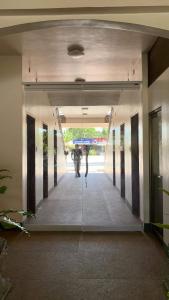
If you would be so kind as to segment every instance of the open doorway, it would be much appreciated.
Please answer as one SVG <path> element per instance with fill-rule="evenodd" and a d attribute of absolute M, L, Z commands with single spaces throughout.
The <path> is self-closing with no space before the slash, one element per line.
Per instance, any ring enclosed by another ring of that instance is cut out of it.
<path fill-rule="evenodd" d="M 105 231 L 110 230 L 141 230 L 142 226 L 141 222 L 134 216 L 133 216 L 126 203 L 120 196 L 118 189 L 112 185 L 112 180 L 109 180 L 105 173 L 105 156 L 108 138 L 110 133 L 112 134 L 112 130 L 110 126 L 110 122 L 111 118 L 105 117 L 101 119 L 100 116 L 105 111 L 106 116 L 111 111 L 109 107 L 89 107 L 81 108 L 59 107 L 59 113 L 63 121 L 62 126 L 62 130 L 64 145 L 63 151 L 67 166 L 67 171 L 63 178 L 59 182 L 54 181 L 57 186 L 50 192 L 48 196 L 42 204 L 39 210 L 36 218 L 33 222 L 36 229 L 36 224 L 39 226 L 56 226 L 57 229 L 92 230 L 101 230 Z M 54 180 L 57 180 L 57 168 L 62 168 L 62 166 L 57 164 L 57 145 L 61 138 L 61 133 L 54 130 Z M 75 149 L 80 150 L 81 154 L 79 160 L 79 169 L 78 176 L 76 176 L 76 165 L 74 151 Z M 121 145 L 124 151 L 124 123 L 121 127 Z M 116 145 L 115 130 L 113 130 L 113 148 L 111 147 L 111 162 L 112 160 L 112 149 L 114 153 Z M 115 153 L 113 154 L 113 165 L 109 167 L 114 170 L 114 184 L 116 183 L 115 178 Z M 96 115 L 99 110 L 99 121 L 97 125 L 95 116 L 93 123 L 90 114 Z M 44 126 L 44 145 L 49 144 L 46 138 L 47 126 Z M 79 110 L 86 114 L 79 118 Z M 77 110 L 77 119 L 71 114 Z M 47 159 L 47 153 L 45 152 L 45 159 Z M 125 183 L 125 171 L 124 173 L 124 185 Z M 123 155 L 123 165 L 125 162 Z"/>

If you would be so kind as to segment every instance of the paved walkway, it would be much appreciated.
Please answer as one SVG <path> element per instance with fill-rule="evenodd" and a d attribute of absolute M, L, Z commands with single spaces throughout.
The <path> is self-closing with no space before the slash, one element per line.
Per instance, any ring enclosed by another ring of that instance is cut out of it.
<path fill-rule="evenodd" d="M 56 188 L 50 194 L 48 198 L 44 200 L 36 215 L 36 219 L 32 219 L 27 222 L 28 223 L 27 227 L 32 230 L 40 230 L 38 229 L 46 230 L 59 229 L 82 230 L 142 230 L 142 223 L 133 215 L 127 206 L 126 202 L 121 198 L 117 189 L 113 187 L 112 183 L 103 172 L 103 162 L 100 161 L 98 165 L 96 162 L 90 163 L 90 170 L 86 182 L 84 175 L 84 169 L 82 169 L 81 178 L 74 178 L 73 167 L 72 162 L 69 162 L 69 171 L 63 178 Z"/>
<path fill-rule="evenodd" d="M 9 252 L 6 261 L 6 276 L 10 278 L 14 287 L 7 300 L 28 300 L 32 299 L 45 300 L 151 300 L 165 300 L 164 292 L 162 284 L 163 280 L 168 273 L 168 266 L 167 259 L 160 244 L 154 239 L 140 232 L 120 233 L 80 233 L 40 232 L 38 233 L 32 232 L 30 238 L 21 233 L 9 232 L 7 236 Z"/>

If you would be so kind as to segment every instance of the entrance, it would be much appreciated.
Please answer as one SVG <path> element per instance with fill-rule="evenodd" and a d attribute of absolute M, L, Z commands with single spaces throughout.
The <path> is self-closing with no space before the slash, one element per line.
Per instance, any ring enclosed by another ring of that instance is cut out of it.
<path fill-rule="evenodd" d="M 161 108 L 159 108 L 159 109 L 150 113 L 150 221 L 153 223 L 163 223 L 163 194 L 162 189 L 161 191 L 163 185 L 161 173 L 162 158 L 161 147 L 162 128 L 161 127 Z M 155 226 L 153 226 L 153 230 L 160 238 L 163 234 L 163 230 Z"/>
<path fill-rule="evenodd" d="M 125 199 L 125 155 L 124 142 L 125 128 L 125 124 L 122 124 L 120 127 L 120 139 L 121 137 L 120 146 L 120 153 L 121 169 L 121 197 Z"/>
<path fill-rule="evenodd" d="M 47 198 L 48 196 L 48 126 L 44 124 L 43 125 L 43 198 Z"/>
<path fill-rule="evenodd" d="M 57 130 L 54 130 L 54 186 L 58 185 L 57 184 Z"/>
<path fill-rule="evenodd" d="M 116 183 L 116 177 L 115 162 L 115 130 L 113 130 L 113 184 L 115 187 Z"/>
<path fill-rule="evenodd" d="M 31 213 L 35 213 L 36 209 L 36 205 L 35 188 L 35 119 L 32 117 L 28 115 L 27 116 L 27 210 L 33 212 Z"/>
<path fill-rule="evenodd" d="M 139 180 L 139 129 L 138 131 L 139 122 L 138 113 L 131 118 L 131 156 L 132 176 L 132 213 L 139 217 L 140 215 L 140 199 Z"/>

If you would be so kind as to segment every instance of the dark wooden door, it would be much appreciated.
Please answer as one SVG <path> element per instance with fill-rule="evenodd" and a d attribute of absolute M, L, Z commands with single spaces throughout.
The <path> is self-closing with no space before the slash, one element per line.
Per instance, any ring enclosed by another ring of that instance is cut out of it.
<path fill-rule="evenodd" d="M 43 198 L 49 197 L 48 196 L 48 126 L 44 124 L 43 125 Z"/>
<path fill-rule="evenodd" d="M 113 142 L 113 184 L 115 187 L 116 183 L 116 173 L 115 162 L 116 164 L 115 157 L 115 128 L 112 133 L 114 135 L 112 136 Z"/>
<path fill-rule="evenodd" d="M 153 223 L 163 223 L 163 194 L 161 190 L 163 186 L 163 182 L 161 169 L 162 163 L 162 139 L 161 116 L 161 109 L 159 108 L 158 110 L 154 111 L 150 114 L 150 221 Z M 155 226 L 153 226 L 153 231 L 161 238 L 163 234 L 163 230 L 158 228 Z"/>
<path fill-rule="evenodd" d="M 121 172 L 121 197 L 124 198 L 125 198 L 125 144 L 124 140 L 125 130 L 125 126 L 123 123 L 120 127 L 120 136 L 121 140 L 120 145 L 120 156 Z"/>
<path fill-rule="evenodd" d="M 140 215 L 140 195 L 139 176 L 139 118 L 138 113 L 131 118 L 131 161 L 132 181 L 132 213 L 139 217 Z"/>
<path fill-rule="evenodd" d="M 31 213 L 35 213 L 36 209 L 36 205 L 35 188 L 35 119 L 32 117 L 28 115 L 27 116 L 27 210 L 33 212 Z"/>
<path fill-rule="evenodd" d="M 54 186 L 58 185 L 57 184 L 57 130 L 54 130 Z"/>

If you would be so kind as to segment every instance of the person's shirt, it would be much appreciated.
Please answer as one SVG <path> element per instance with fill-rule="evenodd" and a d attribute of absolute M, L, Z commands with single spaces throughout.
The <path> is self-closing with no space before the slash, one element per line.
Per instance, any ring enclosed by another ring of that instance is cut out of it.
<path fill-rule="evenodd" d="M 72 159 L 76 161 L 81 159 L 82 155 L 82 150 L 80 149 L 73 149 L 71 155 Z"/>

